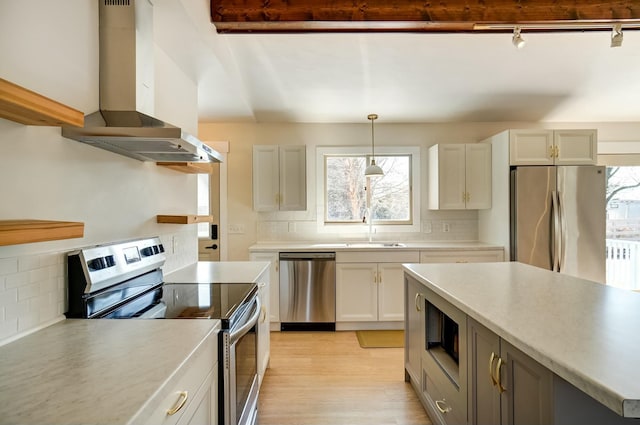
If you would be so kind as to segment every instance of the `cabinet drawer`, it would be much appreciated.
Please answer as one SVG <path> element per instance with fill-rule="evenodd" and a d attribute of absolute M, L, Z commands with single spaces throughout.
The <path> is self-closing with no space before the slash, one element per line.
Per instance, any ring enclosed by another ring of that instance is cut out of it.
<path fill-rule="evenodd" d="M 491 250 L 461 250 L 439 251 L 420 251 L 420 263 L 461 263 L 484 262 L 500 262 L 504 261 L 504 251 L 501 249 L 495 249 Z"/>
<path fill-rule="evenodd" d="M 401 251 L 390 249 L 391 250 L 373 251 L 342 251 L 336 253 L 336 263 L 347 263 L 352 262 L 363 263 L 367 262 L 374 263 L 416 263 L 420 261 L 419 251 Z"/>
<path fill-rule="evenodd" d="M 450 425 L 465 424 L 467 423 L 466 419 L 467 415 L 466 409 L 466 405 L 462 406 L 458 405 L 454 397 L 448 396 L 447 391 L 443 391 L 442 385 L 437 385 L 426 373 L 423 369 L 422 389 L 423 394 L 439 416 L 443 419 L 446 424 Z M 434 421 L 434 423 L 439 421 Z"/>
<path fill-rule="evenodd" d="M 155 395 L 149 402 L 146 407 L 152 410 L 143 422 L 156 425 L 174 425 L 178 423 L 185 412 L 192 410 L 192 404 L 196 398 L 199 389 L 207 384 L 207 380 L 217 376 L 214 370 L 217 366 L 217 333 L 212 333 L 201 345 L 193 355 L 175 373 L 179 378 L 172 380 L 173 376 Z M 172 415 L 167 414 L 169 410 L 177 408 L 186 397 L 186 400 L 180 409 Z"/>

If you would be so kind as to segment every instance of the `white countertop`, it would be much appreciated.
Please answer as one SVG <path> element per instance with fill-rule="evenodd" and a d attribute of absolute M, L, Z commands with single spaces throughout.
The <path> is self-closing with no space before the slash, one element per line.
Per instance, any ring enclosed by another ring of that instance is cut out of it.
<path fill-rule="evenodd" d="M 640 362 L 638 358 L 640 351 L 640 294 L 631 292 L 522 264 L 505 263 L 450 264 L 405 264 L 405 270 L 443 298 L 570 383 L 622 416 L 640 418 Z"/>
<path fill-rule="evenodd" d="M 200 261 L 164 275 L 164 283 L 201 283 L 205 284 L 214 283 L 256 283 L 261 274 L 270 267 L 269 262 L 253 261 L 204 262 Z"/>
<path fill-rule="evenodd" d="M 188 367 L 188 360 L 195 356 L 203 341 L 220 328 L 220 320 L 145 320 L 73 319 L 63 321 L 15 341 L 0 348 L 0 424 L 40 425 L 99 424 L 127 424 L 132 421 L 145 422 L 140 410 L 144 405 L 144 412 L 148 413 L 156 408 L 162 400 L 161 394 L 156 393 L 165 383 L 171 385 L 180 378 Z"/>
<path fill-rule="evenodd" d="M 404 246 L 387 246 L 393 241 L 385 242 L 374 242 L 370 243 L 365 241 L 341 242 L 269 242 L 255 244 L 249 247 L 249 252 L 282 251 L 348 251 L 379 250 L 387 249 L 392 250 L 468 250 L 504 249 L 503 247 L 489 244 L 477 241 L 457 242 L 403 242 L 399 240 Z"/>

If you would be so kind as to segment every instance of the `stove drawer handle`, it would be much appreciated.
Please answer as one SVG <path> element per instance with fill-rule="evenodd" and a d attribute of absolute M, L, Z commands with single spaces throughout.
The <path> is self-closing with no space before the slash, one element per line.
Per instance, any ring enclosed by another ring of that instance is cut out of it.
<path fill-rule="evenodd" d="M 181 391 L 179 394 L 179 398 L 175 405 L 170 409 L 167 410 L 167 415 L 169 416 L 173 415 L 183 408 L 188 398 L 188 391 Z"/>

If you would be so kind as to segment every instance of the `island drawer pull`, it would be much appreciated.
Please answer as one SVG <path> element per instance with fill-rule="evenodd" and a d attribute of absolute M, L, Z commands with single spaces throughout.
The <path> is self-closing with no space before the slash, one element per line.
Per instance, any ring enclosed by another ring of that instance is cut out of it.
<path fill-rule="evenodd" d="M 173 415 L 179 411 L 185 404 L 188 398 L 188 391 L 181 391 L 179 394 L 179 398 L 175 405 L 170 409 L 167 410 L 167 415 L 169 416 Z"/>
<path fill-rule="evenodd" d="M 497 382 L 499 393 L 502 393 L 506 391 L 506 388 L 502 385 L 501 378 L 501 368 L 504 363 L 502 358 L 498 356 L 498 361 L 496 365 L 496 372 Z"/>
<path fill-rule="evenodd" d="M 415 307 L 418 312 L 422 311 L 419 302 L 421 295 L 420 293 L 416 293 L 414 301 Z"/>
<path fill-rule="evenodd" d="M 435 403 L 437 408 L 441 413 L 445 414 L 451 411 L 452 409 L 451 407 L 447 406 L 446 401 L 446 399 L 441 399 L 443 400 L 436 400 Z M 444 408 L 440 406 L 442 405 L 441 404 L 445 406 Z"/>
<path fill-rule="evenodd" d="M 494 376 L 493 371 L 493 364 L 497 356 L 496 356 L 495 352 L 492 352 L 489 361 L 489 373 L 492 384 L 492 386 L 496 386 L 498 382 Z"/>

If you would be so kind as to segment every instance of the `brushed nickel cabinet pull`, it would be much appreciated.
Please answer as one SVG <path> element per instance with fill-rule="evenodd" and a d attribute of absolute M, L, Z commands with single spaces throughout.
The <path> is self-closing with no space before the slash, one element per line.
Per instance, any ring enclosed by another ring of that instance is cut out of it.
<path fill-rule="evenodd" d="M 435 403 L 437 408 L 441 413 L 445 414 L 451 411 L 453 409 L 452 408 L 446 405 L 446 400 L 444 399 L 440 400 L 436 400 Z M 444 407 L 440 406 L 442 405 L 446 406 Z"/>
<path fill-rule="evenodd" d="M 417 292 L 414 301 L 415 307 L 418 312 L 422 311 L 421 309 L 421 305 L 419 304 L 419 300 L 421 296 L 421 294 Z"/>

